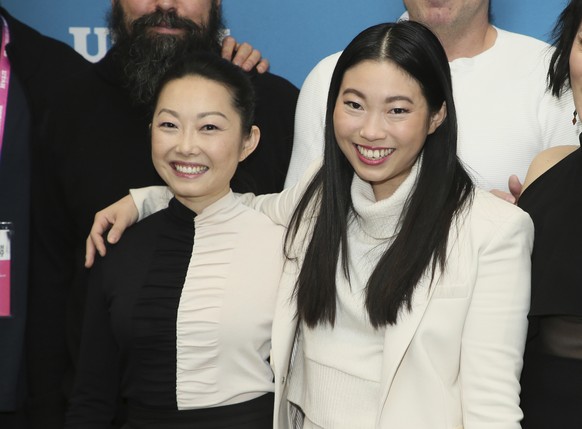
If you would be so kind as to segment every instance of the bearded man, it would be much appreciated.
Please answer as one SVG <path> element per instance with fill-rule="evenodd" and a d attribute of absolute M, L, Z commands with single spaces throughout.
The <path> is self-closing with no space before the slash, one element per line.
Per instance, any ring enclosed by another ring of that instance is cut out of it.
<path fill-rule="evenodd" d="M 79 347 L 87 273 L 83 266 L 85 238 L 90 228 L 94 213 L 125 195 L 128 189 L 162 183 L 151 162 L 148 126 L 150 119 L 150 103 L 160 78 L 175 60 L 191 50 L 203 50 L 220 54 L 223 29 L 220 0 L 113 0 L 109 18 L 114 44 L 106 56 L 87 71 L 73 77 L 47 122 L 43 149 L 35 154 L 33 169 L 33 209 L 31 279 L 28 327 L 29 416 L 33 428 L 63 428 L 68 396 L 74 383 L 74 370 Z M 256 123 L 261 129 L 261 143 L 257 151 L 240 165 L 232 186 L 235 191 L 263 193 L 281 191 L 292 148 L 294 111 L 298 90 L 286 80 L 269 73 L 258 74 L 254 69 L 250 74 L 257 93 Z"/>

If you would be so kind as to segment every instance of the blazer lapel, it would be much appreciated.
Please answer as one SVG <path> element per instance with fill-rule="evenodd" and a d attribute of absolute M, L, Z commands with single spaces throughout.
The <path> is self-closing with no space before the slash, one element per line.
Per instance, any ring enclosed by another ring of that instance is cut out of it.
<path fill-rule="evenodd" d="M 380 410 L 384 409 L 387 398 L 395 376 L 401 362 L 421 322 L 431 298 L 437 285 L 437 280 L 429 289 L 430 283 L 430 276 L 425 275 L 415 290 L 413 297 L 411 310 L 403 310 L 396 325 L 386 327 L 384 346 L 384 360 L 382 370 L 382 384 Z M 438 269 L 434 279 L 438 279 Z M 381 412 L 378 416 L 380 419 Z"/>

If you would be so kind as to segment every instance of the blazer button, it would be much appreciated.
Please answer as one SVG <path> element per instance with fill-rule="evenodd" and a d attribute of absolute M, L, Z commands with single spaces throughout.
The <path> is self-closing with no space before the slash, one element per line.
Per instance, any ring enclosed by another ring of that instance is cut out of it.
<path fill-rule="evenodd" d="M 284 385 L 286 381 L 286 376 L 283 376 L 281 381 L 282 382 L 280 383 Z"/>

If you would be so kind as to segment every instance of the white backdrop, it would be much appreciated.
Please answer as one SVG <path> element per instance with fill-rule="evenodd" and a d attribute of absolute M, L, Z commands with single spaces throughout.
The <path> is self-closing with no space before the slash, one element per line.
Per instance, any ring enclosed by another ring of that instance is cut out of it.
<path fill-rule="evenodd" d="M 361 30 L 375 23 L 395 20 L 405 11 L 401 0 L 223 0 L 223 8 L 228 27 L 239 41 L 248 41 L 258 48 L 272 63 L 271 71 L 287 78 L 299 87 L 310 70 L 322 57 L 342 49 Z M 103 55 L 109 44 L 105 23 L 105 16 L 111 0 L 0 0 L 1 4 L 17 18 L 45 34 L 66 42 L 88 57 L 96 59 Z M 566 0 L 491 0 L 494 23 L 501 28 L 526 34 L 546 40 L 558 14 L 566 4 Z"/>

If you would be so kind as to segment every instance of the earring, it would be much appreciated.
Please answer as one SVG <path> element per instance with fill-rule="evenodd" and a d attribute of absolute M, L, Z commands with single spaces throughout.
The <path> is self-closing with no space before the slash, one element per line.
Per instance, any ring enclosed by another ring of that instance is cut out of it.
<path fill-rule="evenodd" d="M 577 122 L 577 114 L 576 109 L 573 113 L 572 123 L 574 126 Z"/>

